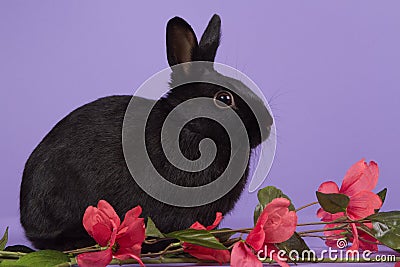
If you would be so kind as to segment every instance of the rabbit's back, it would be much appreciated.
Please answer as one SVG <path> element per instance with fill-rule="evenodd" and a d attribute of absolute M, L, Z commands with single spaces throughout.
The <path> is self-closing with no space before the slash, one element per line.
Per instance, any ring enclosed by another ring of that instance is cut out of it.
<path fill-rule="evenodd" d="M 26 164 L 21 185 L 20 205 L 21 221 L 27 236 L 32 242 L 36 248 L 65 250 L 92 245 L 94 241 L 86 232 L 82 225 L 82 220 L 85 209 L 91 205 L 95 206 L 100 199 L 105 199 L 114 207 L 118 215 L 122 218 L 127 211 L 137 205 L 142 205 L 144 218 L 151 217 L 161 231 L 166 232 L 187 228 L 196 221 L 200 221 L 203 225 L 209 225 L 214 221 L 216 211 L 225 214 L 231 210 L 243 190 L 246 179 L 241 179 L 237 185 L 227 194 L 215 202 L 202 206 L 189 208 L 177 207 L 165 204 L 154 199 L 143 191 L 136 183 L 132 177 L 126 164 L 122 147 L 122 127 L 126 109 L 132 96 L 113 96 L 100 99 L 78 108 L 63 119 L 53 128 L 32 153 Z M 209 175 L 196 174 L 192 177 L 181 177 L 188 182 L 209 179 Z M 143 108 L 153 104 L 153 100 L 138 98 L 139 102 Z M 151 154 L 158 153 L 160 147 L 150 146 Z M 214 166 L 209 173 L 215 173 L 220 166 Z M 155 125 L 161 123 L 149 121 L 150 125 Z M 247 169 L 243 177 L 247 177 Z M 172 172 L 168 168 L 165 172 Z M 137 112 L 141 112 L 140 107 Z"/>
<path fill-rule="evenodd" d="M 121 145 L 122 124 L 126 108 L 132 96 L 112 96 L 99 99 L 83 106 L 72 112 L 58 123 L 45 137 L 30 156 L 26 164 L 21 185 L 20 204 L 21 222 L 25 229 L 27 235 L 35 244 L 36 239 L 48 239 L 55 238 L 61 235 L 68 236 L 74 239 L 75 234 L 82 235 L 77 229 L 83 230 L 81 221 L 85 208 L 90 205 L 95 205 L 99 199 L 107 199 L 116 209 L 120 214 L 127 210 L 124 195 L 133 191 L 138 192 L 139 190 L 130 175 L 125 163 Z"/>

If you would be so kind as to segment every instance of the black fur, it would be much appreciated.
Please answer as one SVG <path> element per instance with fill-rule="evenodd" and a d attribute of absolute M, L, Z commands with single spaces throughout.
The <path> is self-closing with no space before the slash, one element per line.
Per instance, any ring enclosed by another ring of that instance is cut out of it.
<path fill-rule="evenodd" d="M 226 214 L 232 210 L 242 192 L 247 180 L 248 168 L 239 183 L 227 194 L 213 203 L 193 208 L 185 208 L 172 206 L 159 202 L 148 195 L 135 183 L 126 165 L 122 149 L 122 124 L 127 106 L 132 96 L 111 96 L 96 100 L 77 109 L 60 121 L 46 136 L 29 157 L 24 170 L 20 195 L 20 205 L 21 223 L 25 230 L 26 235 L 36 248 L 66 250 L 92 245 L 94 241 L 86 232 L 82 225 L 82 220 L 85 209 L 90 205 L 96 205 L 100 199 L 105 199 L 113 206 L 121 218 L 130 209 L 138 205 L 142 205 L 144 218 L 151 217 L 162 232 L 168 232 L 189 227 L 193 222 L 198 221 L 205 225 L 211 224 L 215 218 L 215 213 L 219 211 Z M 167 179 L 177 184 L 187 186 L 196 186 L 206 184 L 217 178 L 223 171 L 228 163 L 230 152 L 230 141 L 223 127 L 208 119 L 198 118 L 187 124 L 180 134 L 180 146 L 183 154 L 191 160 L 199 157 L 198 143 L 205 138 L 213 139 L 218 149 L 217 155 L 213 163 L 205 170 L 195 173 L 184 172 L 169 164 L 162 151 L 160 140 L 160 134 L 162 123 L 170 111 L 180 103 L 186 100 L 197 97 L 213 97 L 220 89 L 231 91 L 234 96 L 236 105 L 235 110 L 246 126 L 252 149 L 262 142 L 260 130 L 268 133 L 272 120 L 262 102 L 244 85 L 235 79 L 223 76 L 212 69 L 204 69 L 203 74 L 226 80 L 235 90 L 240 90 L 266 114 L 265 129 L 259 129 L 255 116 L 244 101 L 228 88 L 223 88 L 214 85 L 199 83 L 180 86 L 170 91 L 168 95 L 158 100 L 149 118 L 146 128 L 146 144 L 152 161 L 159 172 Z M 220 19 L 216 14 L 210 22 L 199 45 L 192 29 L 183 19 L 177 17 L 170 20 L 167 26 L 167 55 L 170 65 L 198 60 L 214 60 L 220 37 Z M 178 78 L 172 73 L 171 78 L 172 87 Z M 153 100 L 139 99 L 145 103 L 154 103 Z"/>

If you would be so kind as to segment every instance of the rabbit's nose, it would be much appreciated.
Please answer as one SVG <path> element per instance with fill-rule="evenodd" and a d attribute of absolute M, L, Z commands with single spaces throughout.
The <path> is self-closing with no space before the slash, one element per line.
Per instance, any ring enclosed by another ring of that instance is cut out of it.
<path fill-rule="evenodd" d="M 271 129 L 271 125 L 265 127 L 263 127 L 261 131 L 263 132 L 261 132 L 262 136 L 262 141 L 263 141 L 267 140 L 270 135 Z"/>
<path fill-rule="evenodd" d="M 266 118 L 266 122 L 265 126 L 266 124 L 269 128 L 270 129 L 273 123 L 273 118 L 269 112 L 267 112 Z"/>

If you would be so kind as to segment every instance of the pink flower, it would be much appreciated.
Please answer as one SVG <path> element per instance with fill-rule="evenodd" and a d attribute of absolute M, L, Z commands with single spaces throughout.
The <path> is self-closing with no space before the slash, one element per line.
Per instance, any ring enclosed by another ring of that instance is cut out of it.
<path fill-rule="evenodd" d="M 99 200 L 97 207 L 89 206 L 86 210 L 83 219 L 83 224 L 89 235 L 93 237 L 98 244 L 103 247 L 109 247 L 105 250 L 94 252 L 84 253 L 77 256 L 78 265 L 82 267 L 100 267 L 107 266 L 111 261 L 113 256 L 118 259 L 123 260 L 131 258 L 136 259 L 143 267 L 144 265 L 140 258 L 141 246 L 145 238 L 145 230 L 144 219 L 139 217 L 142 211 L 140 206 L 135 207 L 126 213 L 124 221 L 121 224 L 120 219 L 111 205 L 104 200 Z"/>
<path fill-rule="evenodd" d="M 234 245 L 234 246 L 232 250 L 231 261 L 231 267 L 262 267 L 263 265 L 260 261 L 254 254 L 251 250 L 244 242 L 240 241 Z"/>
<path fill-rule="evenodd" d="M 324 193 L 338 193 L 347 195 L 350 199 L 350 201 L 346 212 L 349 218 L 355 220 L 362 219 L 374 213 L 376 209 L 380 209 L 382 202 L 378 195 L 372 192 L 378 182 L 379 170 L 377 164 L 372 161 L 368 164 L 363 159 L 351 166 L 344 178 L 340 190 L 336 183 L 332 181 L 325 182 L 319 186 L 318 191 Z M 329 213 L 325 212 L 321 207 L 317 213 L 320 218 L 324 218 L 325 216 L 329 216 Z"/>
<path fill-rule="evenodd" d="M 221 250 L 210 248 L 200 246 L 184 242 L 183 245 L 184 251 L 199 259 L 206 260 L 215 261 L 220 264 L 228 262 L 230 258 L 230 254 L 228 250 Z M 222 219 L 222 213 L 217 212 L 215 222 L 211 225 L 206 227 L 199 223 L 200 222 L 195 222 L 190 228 L 198 230 L 211 230 L 217 227 Z"/>
<path fill-rule="evenodd" d="M 372 161 L 368 164 L 363 159 L 351 166 L 344 178 L 340 190 L 337 184 L 331 181 L 325 182 L 320 185 L 318 191 L 324 193 L 338 193 L 347 195 L 350 199 L 346 212 L 342 212 L 331 214 L 325 211 L 321 207 L 316 214 L 325 222 L 330 222 L 346 216 L 353 220 L 360 220 L 372 214 L 382 206 L 382 202 L 378 195 L 372 192 L 378 182 L 379 170 L 377 164 Z M 350 225 L 353 237 L 350 239 L 353 243 L 349 250 L 367 249 L 373 251 L 378 251 L 377 240 L 361 230 L 357 229 L 358 224 L 352 222 Z M 336 241 L 346 236 L 342 233 L 346 230 L 328 230 L 324 232 L 325 236 L 330 237 L 325 243 L 331 247 L 337 247 Z M 325 225 L 325 229 L 334 228 L 340 226 L 339 222 Z M 370 229 L 373 225 L 366 224 Z"/>
<path fill-rule="evenodd" d="M 249 234 L 246 240 L 246 242 L 250 245 L 256 250 L 260 250 L 264 244 L 280 243 L 285 241 L 289 239 L 294 233 L 297 225 L 297 216 L 295 212 L 288 209 L 290 202 L 287 198 L 276 198 L 266 206 L 258 219 L 255 227 Z"/>
<path fill-rule="evenodd" d="M 280 266 L 289 266 L 288 264 L 277 256 L 278 249 L 276 248 L 274 244 L 283 242 L 289 239 L 295 232 L 297 224 L 297 214 L 293 211 L 289 211 L 290 200 L 284 198 L 276 198 L 267 204 L 257 221 L 256 225 L 252 231 L 249 234 L 245 242 L 250 245 L 255 251 L 259 251 L 265 247 L 270 251 L 274 250 L 276 252 L 272 254 L 272 258 L 280 264 Z M 270 254 L 265 251 L 268 255 Z"/>

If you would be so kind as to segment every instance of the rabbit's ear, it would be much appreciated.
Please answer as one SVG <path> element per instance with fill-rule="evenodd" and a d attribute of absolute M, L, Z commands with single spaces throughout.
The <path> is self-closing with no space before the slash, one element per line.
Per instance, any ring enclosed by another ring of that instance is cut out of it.
<path fill-rule="evenodd" d="M 198 48 L 198 44 L 196 36 L 192 28 L 186 21 L 179 17 L 175 17 L 170 19 L 167 25 L 166 34 L 167 56 L 168 62 L 170 66 L 182 63 L 190 62 L 194 60 L 194 56 Z"/>
<path fill-rule="evenodd" d="M 218 47 L 220 43 L 221 29 L 221 21 L 220 17 L 216 14 L 214 14 L 201 38 L 199 45 L 199 57 L 201 60 L 213 62 L 215 58 L 217 50 Z"/>

